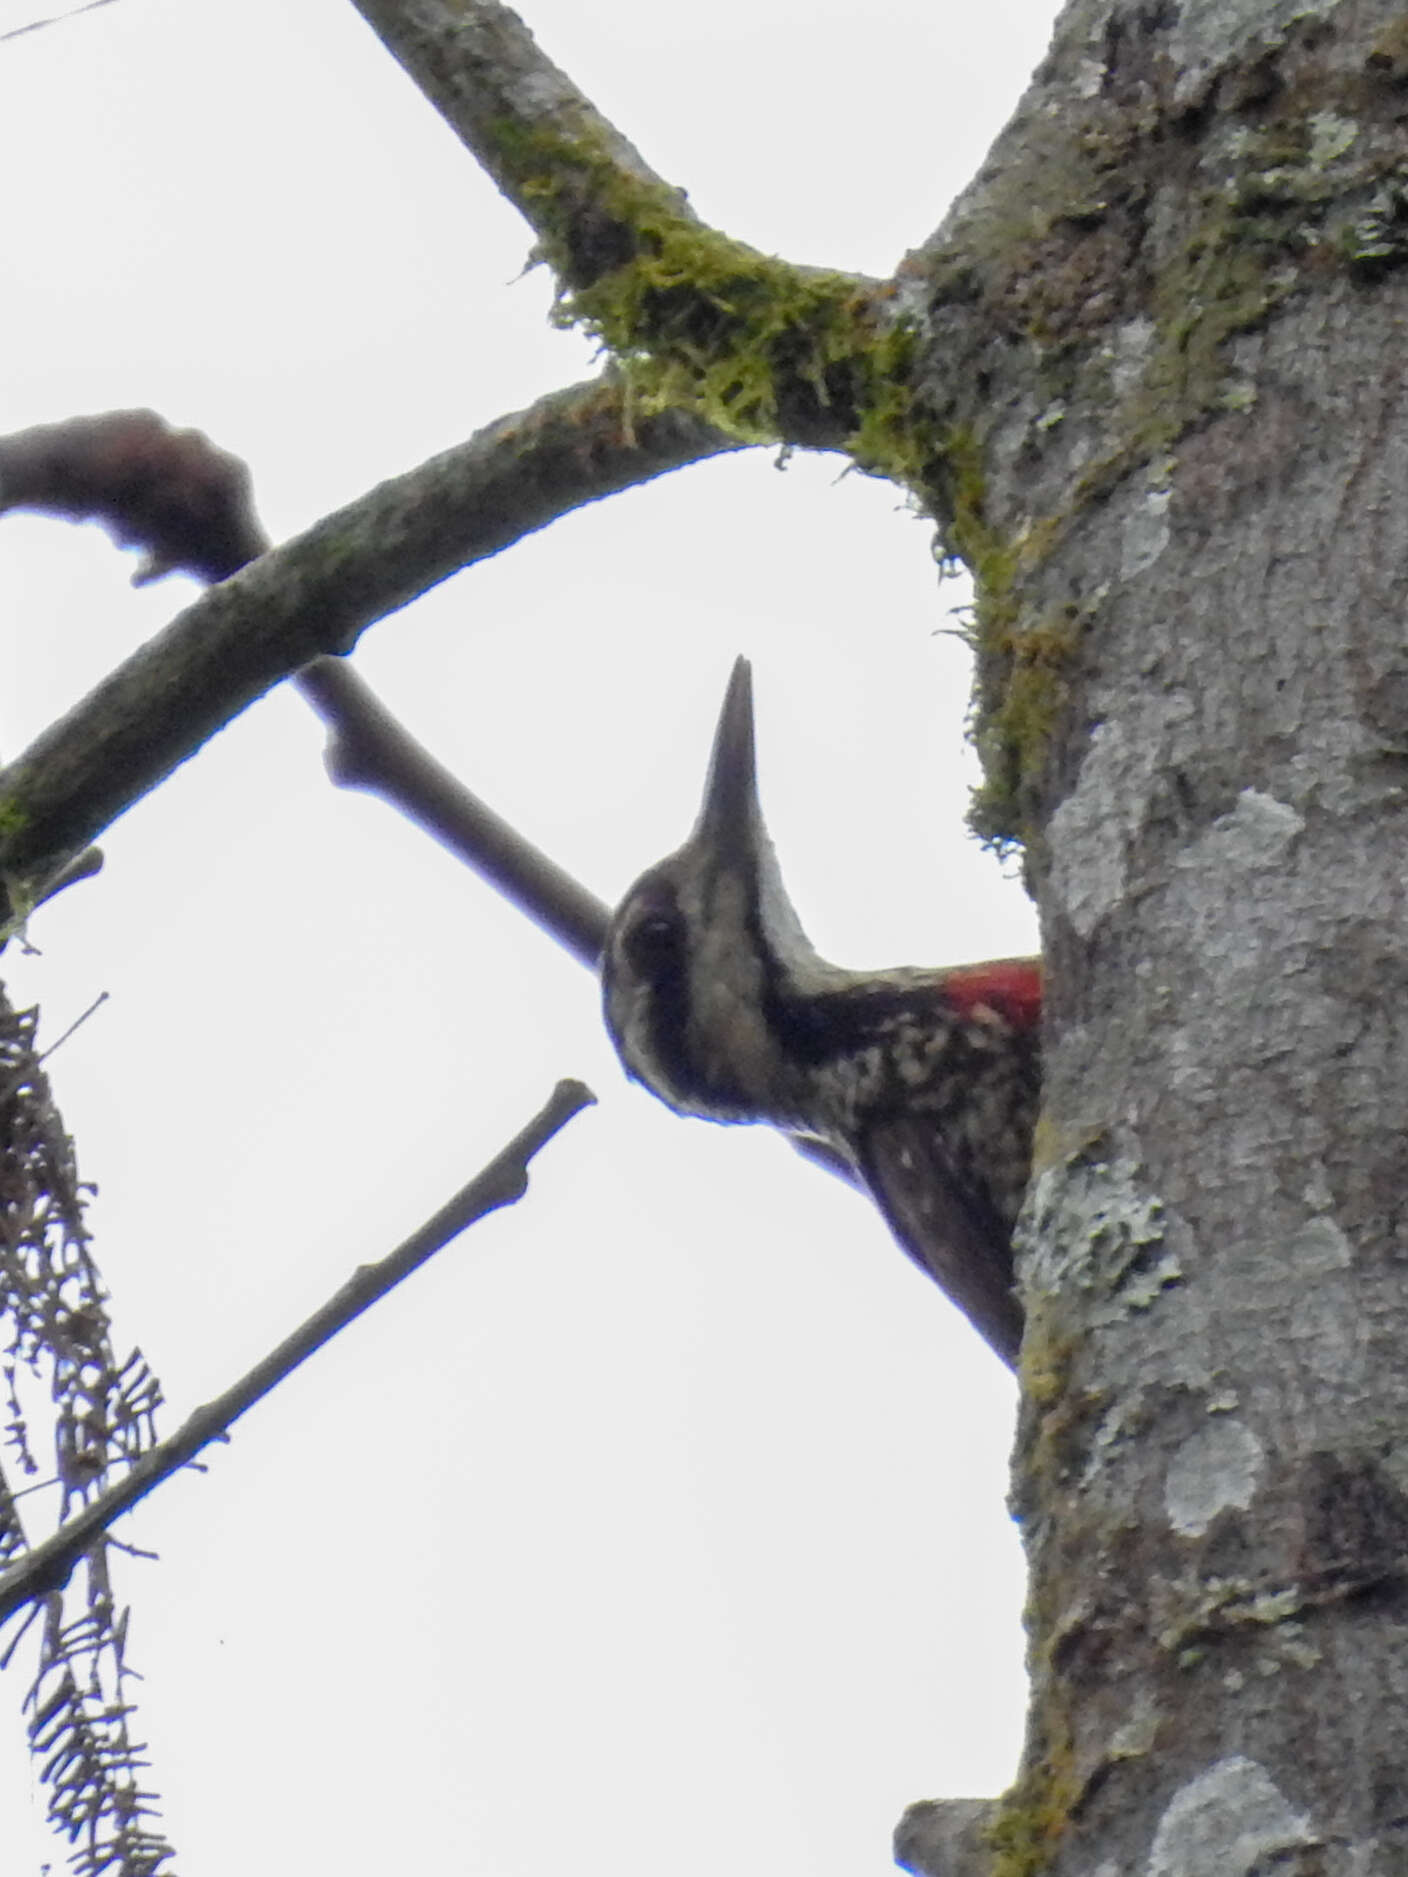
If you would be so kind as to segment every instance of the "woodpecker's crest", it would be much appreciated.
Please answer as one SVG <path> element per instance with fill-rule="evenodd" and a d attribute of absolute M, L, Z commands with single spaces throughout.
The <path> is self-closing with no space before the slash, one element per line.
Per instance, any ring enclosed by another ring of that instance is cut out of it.
<path fill-rule="evenodd" d="M 750 670 L 742 658 L 736 663 L 719 720 L 701 812 L 686 845 L 637 880 L 611 921 L 603 961 L 606 1021 L 627 1071 L 677 1112 L 725 1122 L 762 1122 L 825 1142 L 867 1185 L 905 1249 L 942 1284 L 1000 1352 L 1011 1358 L 1020 1333 L 1020 1315 L 1012 1294 L 1010 1236 L 1028 1177 L 1039 1080 L 1040 975 L 1037 960 L 1011 960 L 944 971 L 905 969 L 871 974 L 840 969 L 815 954 L 785 893 L 757 799 Z"/>

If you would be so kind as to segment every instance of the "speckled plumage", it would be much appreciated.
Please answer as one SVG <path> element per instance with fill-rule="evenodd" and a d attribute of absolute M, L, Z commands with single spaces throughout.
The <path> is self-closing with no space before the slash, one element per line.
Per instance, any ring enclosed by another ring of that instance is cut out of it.
<path fill-rule="evenodd" d="M 603 961 L 606 1021 L 628 1072 L 678 1112 L 724 1122 L 760 1122 L 825 1142 L 866 1184 L 903 1247 L 946 1291 L 1006 1360 L 1014 1357 L 1022 1322 L 1012 1288 L 1011 1234 L 1026 1186 L 1040 1087 L 1040 965 L 1031 958 L 934 971 L 907 968 L 874 974 L 842 970 L 815 955 L 787 899 L 757 803 L 748 666 L 738 661 L 721 716 L 701 815 L 686 846 L 641 877 L 613 916 Z"/>

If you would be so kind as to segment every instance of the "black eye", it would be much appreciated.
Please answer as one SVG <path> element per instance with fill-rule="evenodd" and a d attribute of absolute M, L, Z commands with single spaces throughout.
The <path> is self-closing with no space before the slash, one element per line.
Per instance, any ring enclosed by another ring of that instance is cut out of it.
<path fill-rule="evenodd" d="M 640 975 L 652 981 L 658 981 L 675 973 L 681 965 L 683 952 L 683 923 L 678 917 L 661 912 L 652 912 L 639 917 L 623 936 L 622 949 L 627 962 Z"/>

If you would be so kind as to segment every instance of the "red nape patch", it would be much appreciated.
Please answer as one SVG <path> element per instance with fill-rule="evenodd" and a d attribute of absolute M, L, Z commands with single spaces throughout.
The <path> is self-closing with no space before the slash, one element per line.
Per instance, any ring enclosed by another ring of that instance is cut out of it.
<path fill-rule="evenodd" d="M 983 1004 L 991 1007 L 1016 1029 L 1035 1028 L 1041 1017 L 1043 983 L 1041 960 L 1037 958 L 1020 958 L 987 962 L 954 968 L 943 975 L 944 990 L 958 1011 L 966 1016 Z"/>

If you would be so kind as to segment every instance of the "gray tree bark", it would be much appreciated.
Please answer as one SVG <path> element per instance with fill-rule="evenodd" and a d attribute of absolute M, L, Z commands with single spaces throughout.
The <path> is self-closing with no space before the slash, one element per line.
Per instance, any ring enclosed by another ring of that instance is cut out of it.
<path fill-rule="evenodd" d="M 1075 0 L 1011 126 L 941 231 L 884 284 L 797 272 L 714 238 L 554 74 L 544 82 L 523 27 L 492 0 L 357 0 L 512 195 L 538 216 L 583 317 L 617 349 L 695 364 L 716 343 L 748 357 L 747 433 L 844 450 L 919 487 L 976 579 L 983 832 L 1025 845 L 1049 960 L 1046 1108 L 1019 1251 L 1027 1324 L 1014 1496 L 1030 1557 L 1031 1712 L 1024 1765 L 1005 1798 L 913 1807 L 896 1840 L 910 1869 L 972 1877 L 1385 1877 L 1408 1868 L 1408 1377 L 1398 1351 L 1408 1338 L 1408 908 L 1408 675 L 1402 597 L 1408 534 L 1408 388 L 1400 356 L 1408 311 L 1408 21 L 1378 0 Z M 889 317 L 911 319 L 923 353 L 917 382 Z M 712 400 L 725 408 L 736 376 L 727 357 Z"/>
<path fill-rule="evenodd" d="M 912 1869 L 1015 1877 L 1231 1877 L 1274 1871 L 1384 1873 L 1408 1868 L 1408 1005 L 1408 660 L 1403 583 L 1408 559 L 1408 137 L 1408 22 L 1384 3 L 1076 0 L 1012 123 L 942 231 L 903 270 L 926 320 L 933 400 L 964 451 L 949 466 L 949 538 L 984 583 L 978 618 L 988 831 L 1026 838 L 1050 968 L 1046 1116 L 1020 1256 L 1028 1320 L 1014 1495 L 1029 1553 L 1032 1702 L 1022 1776 L 983 1832 L 915 1807 L 896 1844 Z"/>

